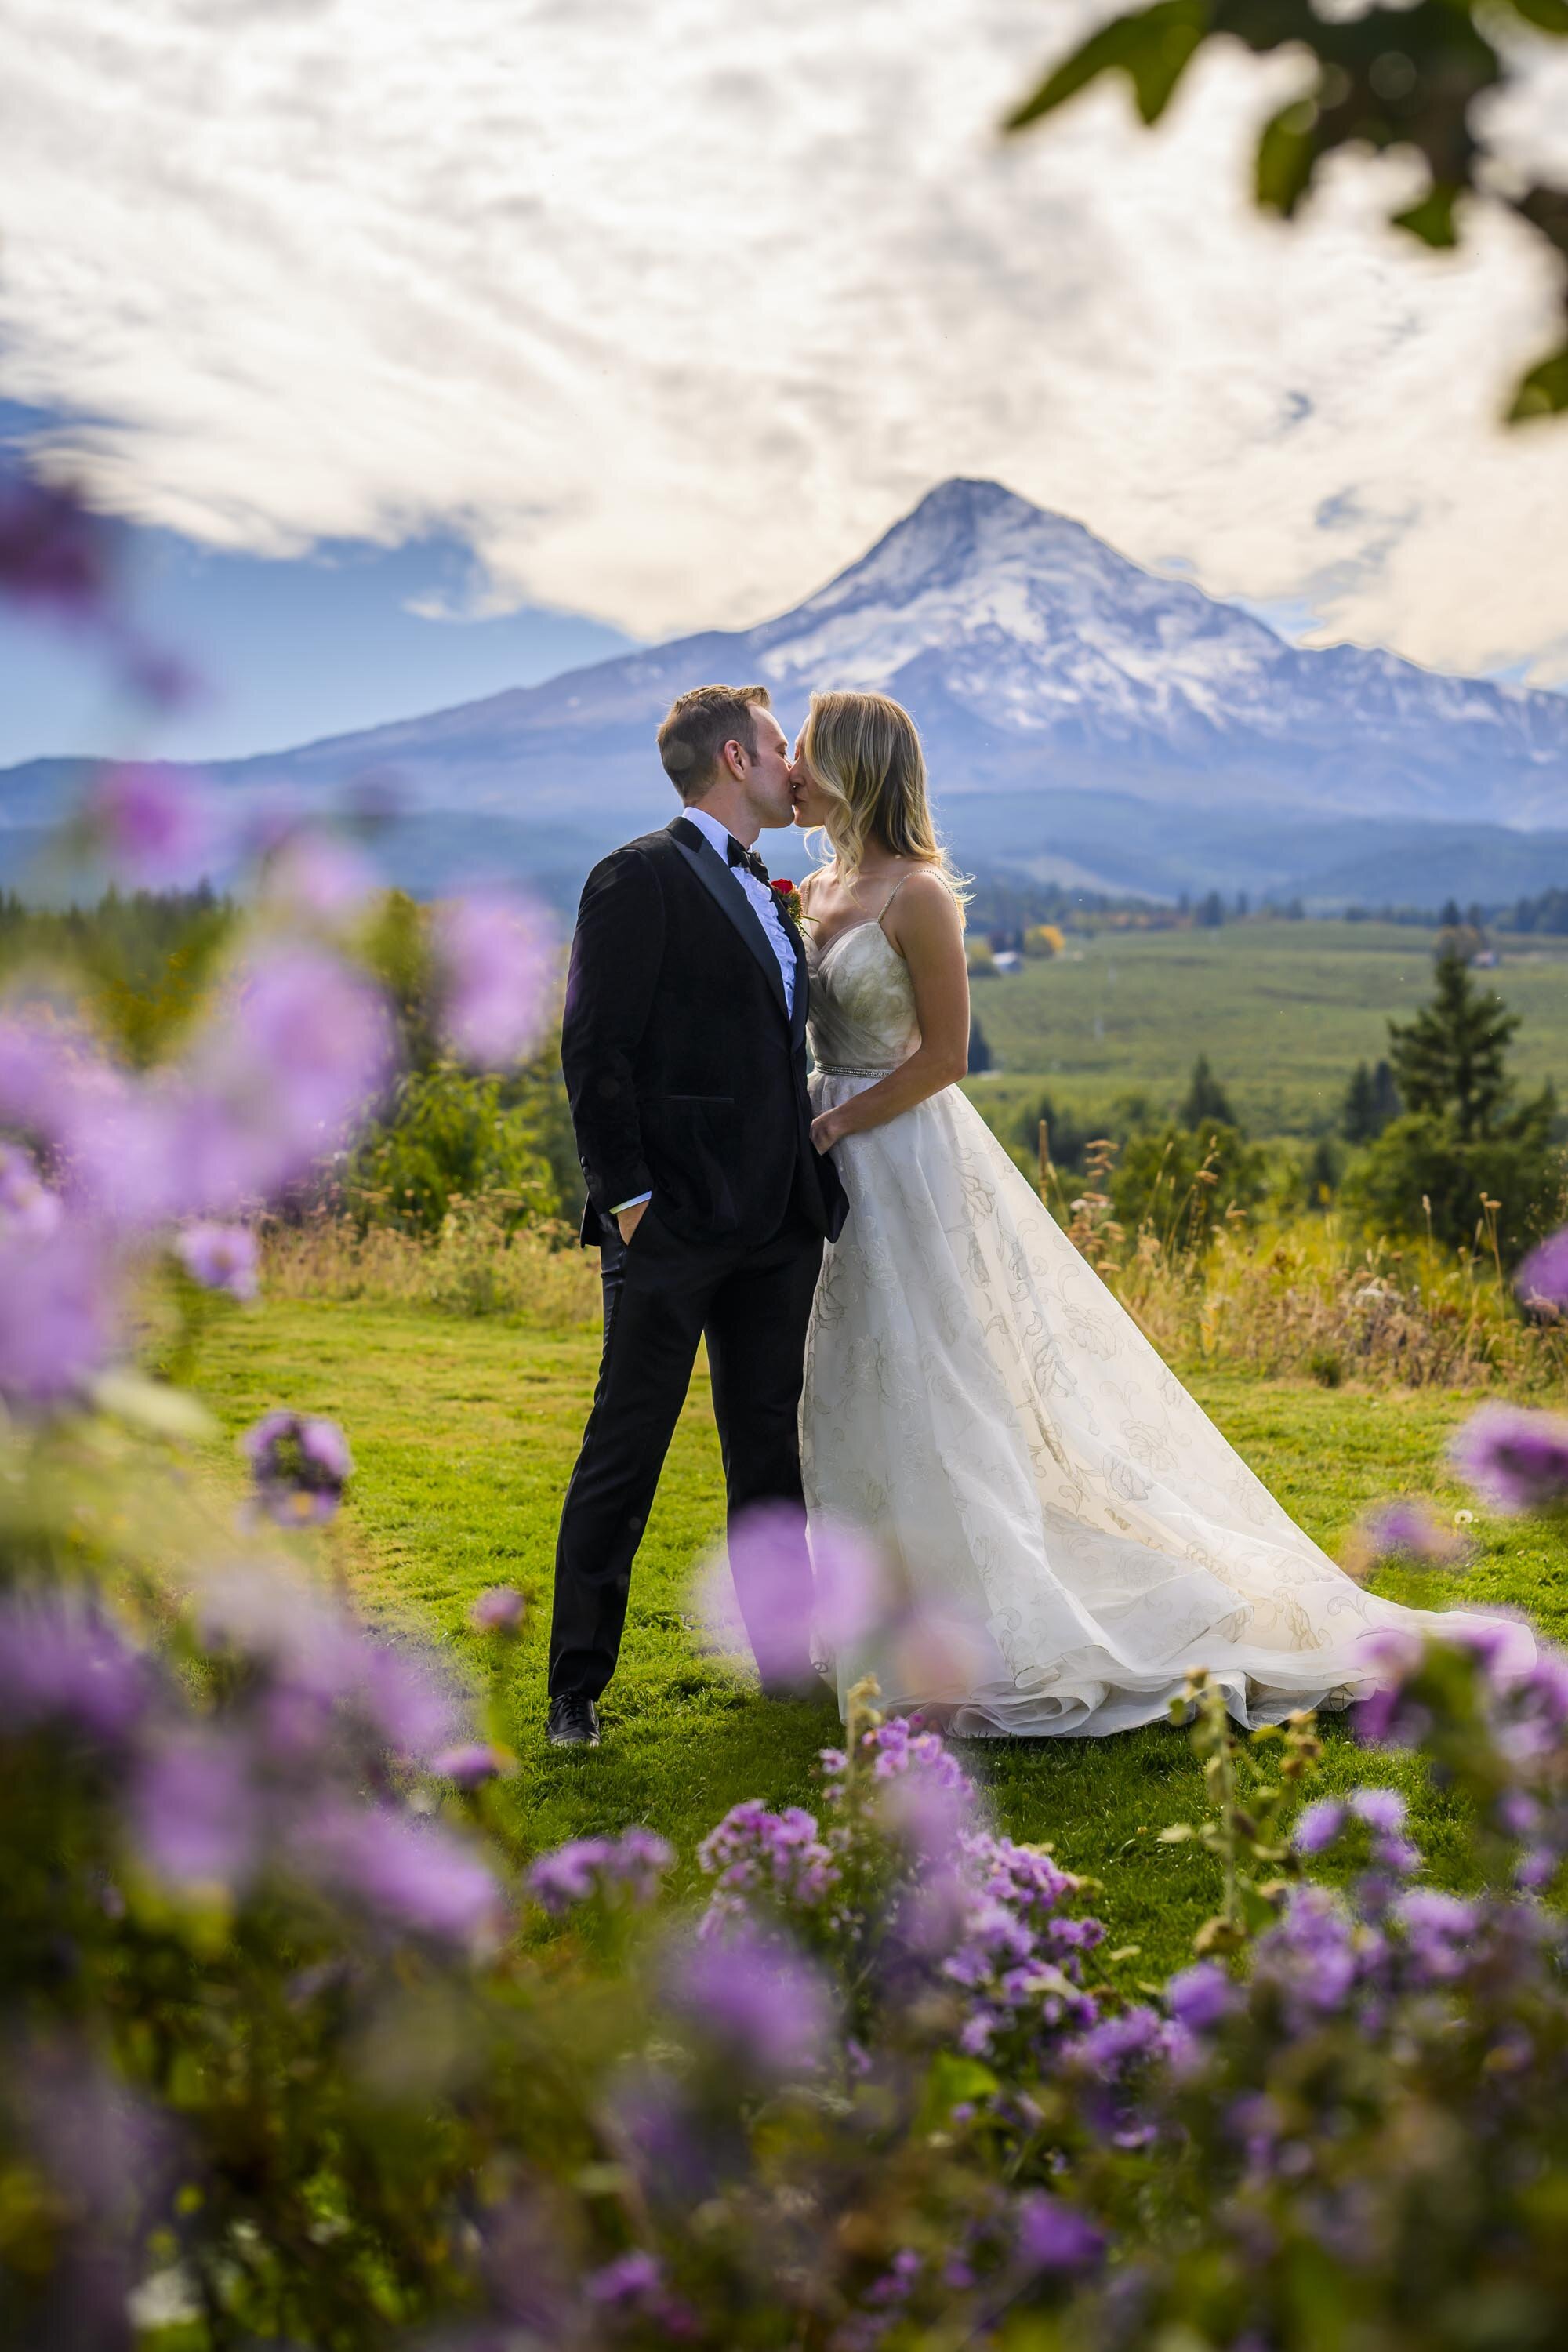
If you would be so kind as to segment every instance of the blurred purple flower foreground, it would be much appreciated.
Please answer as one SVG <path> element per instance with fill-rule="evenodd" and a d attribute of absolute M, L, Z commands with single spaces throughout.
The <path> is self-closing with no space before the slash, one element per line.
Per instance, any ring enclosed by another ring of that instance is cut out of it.
<path fill-rule="evenodd" d="M 1389 1560 L 1436 1569 L 1461 1568 L 1470 1556 L 1470 1546 L 1458 1529 L 1444 1521 L 1429 1504 L 1418 1498 L 1401 1497 L 1375 1507 L 1359 1520 L 1347 1548 L 1346 1567 L 1353 1573 L 1363 1573 Z"/>
<path fill-rule="evenodd" d="M 145 1662 L 90 1602 L 58 1592 L 11 1591 L 0 1602 L 0 1722 L 13 1734 L 49 1722 L 95 1738 L 115 1738 L 131 1730 L 147 1704 L 153 1687 Z"/>
<path fill-rule="evenodd" d="M 41 1239 L 57 1230 L 63 1212 L 59 1196 L 44 1184 L 33 1156 L 19 1147 L 0 1141 L 0 1244 L 9 1239 Z"/>
<path fill-rule="evenodd" d="M 331 1420 L 279 1411 L 266 1415 L 239 1440 L 241 1450 L 252 1466 L 257 1504 L 267 1516 L 282 1525 L 321 1524 L 335 1515 L 353 1468 L 352 1455 L 342 1430 Z"/>
<path fill-rule="evenodd" d="M 1457 1471 L 1500 1512 L 1513 1514 L 1559 1507 L 1568 1501 L 1568 1418 L 1498 1402 L 1481 1406 L 1456 1433 L 1448 1452 Z"/>
<path fill-rule="evenodd" d="M 215 845 L 206 804 L 185 781 L 154 765 L 122 764 L 105 767 L 89 793 L 82 814 L 89 843 L 109 859 L 120 876 L 140 888 L 162 889 L 195 881 Z"/>
<path fill-rule="evenodd" d="M 443 904 L 435 912 L 433 943 L 440 989 L 442 1027 L 449 1045 L 462 1059 L 482 1068 L 505 1068 L 523 1058 L 541 1034 L 546 1013 L 553 947 L 546 919 L 523 899 L 499 892 L 472 896 Z"/>
<path fill-rule="evenodd" d="M 523 1621 L 526 1606 L 523 1595 L 511 1587 L 499 1586 L 487 1589 L 478 1596 L 468 1612 L 468 1622 L 476 1632 L 513 1633 L 520 1630 Z"/>
<path fill-rule="evenodd" d="M 108 606 L 114 573 L 112 528 L 68 490 L 48 486 L 11 468 L 0 467 L 0 593 L 63 623 L 79 627 L 100 623 Z"/>
<path fill-rule="evenodd" d="M 178 1236 L 174 1248 L 187 1274 L 203 1287 L 225 1293 L 244 1302 L 255 1299 L 258 1289 L 258 1255 L 255 1236 L 246 1226 L 203 1223 L 188 1229 Z"/>
<path fill-rule="evenodd" d="M 115 1269 L 98 1235 L 62 1228 L 41 1241 L 0 1221 L 0 1399 L 23 1408 L 54 1407 L 81 1395 L 112 1352 L 117 1329 Z"/>
<path fill-rule="evenodd" d="M 1568 1226 L 1551 1234 L 1523 1259 L 1515 1276 L 1515 1294 L 1526 1309 L 1546 1309 L 1559 1315 L 1568 1312 Z"/>

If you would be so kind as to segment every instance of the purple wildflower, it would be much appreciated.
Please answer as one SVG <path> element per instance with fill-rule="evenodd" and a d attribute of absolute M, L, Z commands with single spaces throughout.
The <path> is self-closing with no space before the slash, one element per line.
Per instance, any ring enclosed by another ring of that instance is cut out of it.
<path fill-rule="evenodd" d="M 673 1949 L 665 1975 L 668 2004 L 695 2025 L 714 2053 L 757 2074 L 779 2080 L 816 2069 L 826 2053 L 833 2025 L 833 2003 L 826 1981 L 795 1948 L 742 1926 L 722 1939 L 688 1938 Z"/>
<path fill-rule="evenodd" d="M 527 903 L 509 894 L 491 892 L 451 901 L 436 910 L 433 943 L 441 981 L 443 1028 L 451 1045 L 464 1060 L 483 1067 L 508 1067 L 521 1059 L 539 1035 L 545 1014 L 552 950 L 545 920 Z"/>
<path fill-rule="evenodd" d="M 728 1532 L 726 1577 L 724 1553 L 710 1560 L 700 1589 L 699 1607 L 710 1639 L 721 1649 L 737 1647 L 737 1608 L 763 1685 L 810 1685 L 813 1672 L 808 1646 L 814 1587 L 803 1507 L 776 1502 L 741 1512 Z"/>
<path fill-rule="evenodd" d="M 142 1762 L 132 1795 L 132 1818 L 135 1841 L 149 1869 L 167 1885 L 189 1892 L 215 1885 L 237 1892 L 248 1883 L 258 1864 L 263 1822 L 250 1756 L 236 1738 L 195 1732 L 159 1748 Z"/>
<path fill-rule="evenodd" d="M 1453 1567 L 1464 1563 L 1469 1549 L 1458 1531 L 1444 1522 L 1427 1503 L 1415 1498 L 1399 1498 L 1375 1507 L 1359 1522 L 1353 1542 L 1371 1565 L 1388 1559 L 1432 1567 Z"/>
<path fill-rule="evenodd" d="M 360 914 L 376 888 L 378 877 L 372 863 L 357 846 L 338 835 L 312 829 L 288 832 L 268 859 L 264 892 L 268 902 L 284 911 L 329 927 L 340 926 Z"/>
<path fill-rule="evenodd" d="M 0 1141 L 0 1238 L 40 1240 L 56 1232 L 63 1213 L 59 1195 L 44 1184 L 32 1156 L 21 1148 Z"/>
<path fill-rule="evenodd" d="M 203 803 L 174 772 L 153 765 L 122 764 L 103 769 L 88 796 L 83 813 L 88 836 L 122 877 L 137 886 L 156 888 L 191 881 L 197 877 L 213 844 Z"/>
<path fill-rule="evenodd" d="M 697 1849 L 700 1867 L 717 1877 L 715 1892 L 699 1931 L 703 1937 L 722 1933 L 724 1921 L 744 1910 L 753 1897 L 809 1908 L 819 1906 L 841 1876 L 834 1850 L 820 1839 L 816 1817 L 797 1806 L 775 1814 L 756 1799 L 733 1806 Z"/>
<path fill-rule="evenodd" d="M 442 1750 L 431 1758 L 428 1769 L 435 1775 L 450 1780 L 464 1790 L 472 1790 L 498 1777 L 510 1776 L 517 1770 L 516 1760 L 505 1750 L 489 1743 L 468 1742 Z"/>
<path fill-rule="evenodd" d="M 1394 1905 L 1394 1915 L 1404 1932 L 1408 1955 L 1422 1980 L 1428 1983 L 1451 1982 L 1464 1974 L 1470 1948 L 1481 1923 L 1478 1906 L 1437 1890 L 1422 1889 L 1405 1892 Z"/>
<path fill-rule="evenodd" d="M 1337 1800 L 1321 1799 L 1307 1806 L 1297 1819 L 1293 1833 L 1293 1843 L 1300 1853 L 1319 1853 L 1335 1843 L 1343 1832 L 1347 1817 L 1345 1806 Z"/>
<path fill-rule="evenodd" d="M 5 1732 L 27 1731 L 49 1720 L 68 1724 L 99 1739 L 113 1740 L 127 1731 L 142 1711 L 151 1689 L 147 1664 L 99 1613 L 58 1593 L 37 1594 L 14 1591 L 0 1601 L 0 1725 Z"/>
<path fill-rule="evenodd" d="M 1568 1227 L 1561 1228 L 1542 1241 L 1524 1258 L 1515 1276 L 1514 1291 L 1526 1309 L 1547 1309 L 1560 1315 L 1568 1310 Z"/>
<path fill-rule="evenodd" d="M 460 1722 L 452 1695 L 424 1655 L 370 1637 L 348 1617 L 321 1604 L 311 1592 L 283 1576 L 240 1571 L 213 1580 L 204 1591 L 201 1611 L 204 1637 L 213 1646 L 228 1646 L 267 1667 L 268 1683 L 264 1717 L 270 1748 L 280 1761 L 304 1755 L 321 1748 L 335 1719 L 354 1718 L 398 1758 L 422 1761 L 452 1744 Z"/>
<path fill-rule="evenodd" d="M 391 1067 L 392 1037 L 386 1006 L 377 992 L 324 948 L 287 944 L 261 949 L 240 973 L 233 997 L 199 1042 L 191 1064 L 184 1154 L 198 1200 L 208 1209 L 235 1202 L 248 1192 L 268 1192 L 297 1178 L 341 1142 L 354 1119 L 378 1093 Z"/>
<path fill-rule="evenodd" d="M 34 1011 L 24 1017 L 14 1012 L 0 1018 L 0 1118 L 6 1126 L 53 1138 L 56 1133 L 55 1115 L 65 1077 L 66 1059 L 60 1037 L 50 1034 L 43 1019 Z"/>
<path fill-rule="evenodd" d="M 1349 1801 L 1350 1811 L 1361 1822 L 1379 1833 L 1393 1836 L 1402 1830 L 1405 1822 L 1407 1810 L 1405 1799 L 1398 1791 L 1385 1787 L 1365 1786 L 1353 1791 Z"/>
<path fill-rule="evenodd" d="M 104 620 L 112 581 L 114 535 L 110 526 L 91 511 L 69 490 L 44 484 L 11 468 L 0 473 L 0 595 L 71 625 L 100 625 Z"/>
<path fill-rule="evenodd" d="M 1455 1435 L 1448 1452 L 1458 1472 L 1501 1512 L 1510 1514 L 1542 1510 L 1568 1501 L 1568 1419 L 1498 1402 L 1481 1406 Z"/>
<path fill-rule="evenodd" d="M 614 2307 L 637 2303 L 656 2293 L 662 2284 L 662 2268 L 656 2255 L 638 2250 L 623 2254 L 587 2276 L 584 2284 L 589 2300 L 601 2305 Z"/>
<path fill-rule="evenodd" d="M 410 1649 L 368 1639 L 350 1627 L 344 1696 L 363 1715 L 389 1750 L 404 1759 L 424 1760 L 448 1745 L 458 1724 L 458 1712 L 451 1690 L 437 1675 L 429 1658 Z"/>
<path fill-rule="evenodd" d="M 302 1827 L 295 1849 L 309 1873 L 325 1885 L 360 1901 L 391 1924 L 467 1949 L 489 1940 L 500 1924 L 500 1890 L 490 1872 L 470 1849 L 439 1829 L 383 1806 L 362 1808 L 337 1803 Z"/>
<path fill-rule="evenodd" d="M 1082 2212 L 1046 2191 L 1031 2191 L 1018 2200 L 1016 2250 L 1019 2260 L 1029 2272 L 1076 2274 L 1097 2269 L 1102 2259 L 1106 2242 L 1104 2234 Z"/>
<path fill-rule="evenodd" d="M 110 1271 L 99 1245 L 81 1230 L 64 1228 L 40 1240 L 11 1233 L 0 1241 L 0 1399 L 24 1406 L 55 1405 L 79 1392 L 110 1359 L 116 1334 Z"/>
<path fill-rule="evenodd" d="M 258 1291 L 258 1255 L 254 1233 L 246 1226 L 206 1223 L 189 1227 L 176 1238 L 175 1250 L 187 1274 L 201 1286 L 224 1293 L 241 1301 L 254 1300 Z"/>
<path fill-rule="evenodd" d="M 542 1908 L 555 1916 L 595 1895 L 610 1897 L 620 1895 L 637 1906 L 652 1901 L 675 1856 L 668 1843 L 652 1831 L 634 1825 L 615 1837 L 595 1837 L 573 1841 L 537 1860 L 528 1873 L 527 1888 Z"/>
<path fill-rule="evenodd" d="M 1172 2017 L 1188 2032 L 1198 2034 L 1210 2032 L 1235 2011 L 1238 1998 L 1237 1990 L 1220 1963 L 1209 1959 L 1191 1966 L 1171 1977 L 1165 1987 L 1165 1999 Z"/>
<path fill-rule="evenodd" d="M 252 1467 L 258 1506 L 280 1525 L 319 1524 L 336 1515 L 353 1464 L 347 1444 L 339 1426 L 327 1419 L 276 1411 L 261 1418 L 238 1442 Z"/>
<path fill-rule="evenodd" d="M 510 1585 L 488 1588 L 477 1597 L 468 1612 L 468 1623 L 474 1631 L 485 1633 L 516 1633 L 522 1624 L 526 1606 L 523 1595 Z"/>

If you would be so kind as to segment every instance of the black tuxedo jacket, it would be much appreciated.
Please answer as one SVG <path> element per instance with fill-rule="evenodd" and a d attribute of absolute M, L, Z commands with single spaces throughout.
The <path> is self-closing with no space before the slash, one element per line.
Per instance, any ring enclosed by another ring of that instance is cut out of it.
<path fill-rule="evenodd" d="M 582 1240 L 597 1246 L 616 1206 L 649 1191 L 663 1225 L 691 1242 L 721 1237 L 761 1244 L 777 1232 L 792 1207 L 827 1239 L 837 1238 L 847 1211 L 837 1169 L 811 1145 L 805 1058 L 806 966 L 799 934 L 784 917 L 797 961 L 793 1018 L 773 948 L 735 875 L 698 828 L 679 819 L 615 851 L 593 870 L 584 888 L 572 950 L 563 1030 L 563 1065 L 588 1195 Z"/>

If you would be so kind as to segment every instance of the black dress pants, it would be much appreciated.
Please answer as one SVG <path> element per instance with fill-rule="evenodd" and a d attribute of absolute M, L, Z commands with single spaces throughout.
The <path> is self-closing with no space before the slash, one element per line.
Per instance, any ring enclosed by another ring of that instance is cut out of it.
<path fill-rule="evenodd" d="M 625 1623 L 631 1570 L 702 1337 L 707 1339 L 715 1416 L 721 1444 L 730 1524 L 751 1506 L 777 1503 L 799 1512 L 802 1525 L 799 1655 L 785 1662 L 779 1679 L 809 1682 L 810 1586 L 797 1431 L 805 1336 L 823 1251 L 823 1240 L 794 1212 L 767 1243 L 683 1238 L 663 1226 L 656 1202 L 646 1211 L 627 1248 L 615 1234 L 601 1252 L 605 1325 L 602 1361 L 590 1417 L 563 1506 L 556 1555 L 549 1685 L 551 1694 L 600 1696 L 614 1669 Z M 747 1592 L 743 1573 L 736 1581 L 742 1613 L 754 1637 L 762 1595 Z M 780 1595 L 770 1583 L 766 1616 L 776 1626 Z"/>

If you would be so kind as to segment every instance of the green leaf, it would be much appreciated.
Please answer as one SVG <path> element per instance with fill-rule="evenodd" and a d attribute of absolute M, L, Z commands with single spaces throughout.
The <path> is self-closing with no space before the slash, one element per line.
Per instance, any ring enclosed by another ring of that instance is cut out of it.
<path fill-rule="evenodd" d="M 1540 30 L 1557 37 L 1568 37 L 1568 0 L 1510 0 L 1514 11 Z"/>
<path fill-rule="evenodd" d="M 1281 109 L 1266 125 L 1259 140 L 1255 170 L 1255 191 L 1258 204 L 1288 216 L 1293 213 L 1309 184 L 1318 154 L 1315 135 L 1320 111 L 1314 100 L 1305 99 Z"/>
<path fill-rule="evenodd" d="M 1568 411 L 1568 341 L 1558 350 L 1538 364 L 1521 380 L 1507 418 L 1510 423 L 1528 422 Z"/>
<path fill-rule="evenodd" d="M 1156 0 L 1156 5 L 1102 27 L 1050 74 L 1005 121 L 1005 131 L 1015 133 L 1044 117 L 1108 71 L 1123 71 L 1132 82 L 1138 111 L 1147 125 L 1161 116 L 1192 57 L 1211 28 L 1208 0 Z"/>
<path fill-rule="evenodd" d="M 217 1435 L 217 1425 L 201 1403 L 187 1392 L 121 1369 L 101 1373 L 91 1385 L 91 1402 L 100 1411 L 157 1437 L 182 1442 L 205 1442 Z"/>
<path fill-rule="evenodd" d="M 956 2105 L 980 2103 L 994 2095 L 999 2087 L 997 2075 L 979 2062 L 947 2051 L 936 2056 L 928 2074 L 921 2106 L 922 2126 L 928 2130 L 947 2121 Z"/>
<path fill-rule="evenodd" d="M 1392 216 L 1392 225 L 1407 230 L 1433 248 L 1451 248 L 1458 243 L 1455 219 L 1455 203 L 1461 191 L 1458 183 L 1435 183 L 1426 195 L 1416 205 Z"/>

